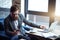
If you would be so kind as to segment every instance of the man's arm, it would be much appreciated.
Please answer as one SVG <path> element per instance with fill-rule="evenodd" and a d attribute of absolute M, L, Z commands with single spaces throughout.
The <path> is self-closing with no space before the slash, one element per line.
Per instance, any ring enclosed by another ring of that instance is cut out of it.
<path fill-rule="evenodd" d="M 23 18 L 23 22 L 28 25 L 34 27 L 40 28 L 40 25 L 37 25 L 28 21 L 24 18 L 22 14 L 21 13 L 21 18 Z"/>
<path fill-rule="evenodd" d="M 26 20 L 25 18 L 23 21 L 23 22 L 28 25 L 34 27 L 40 28 L 40 25 L 35 24 Z"/>

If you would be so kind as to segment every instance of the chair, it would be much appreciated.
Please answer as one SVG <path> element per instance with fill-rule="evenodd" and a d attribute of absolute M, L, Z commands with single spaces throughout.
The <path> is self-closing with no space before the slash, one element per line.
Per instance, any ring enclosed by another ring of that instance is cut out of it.
<path fill-rule="evenodd" d="M 3 40 L 9 40 L 9 37 L 5 34 L 4 27 L 4 19 L 0 19 L 0 39 Z"/>

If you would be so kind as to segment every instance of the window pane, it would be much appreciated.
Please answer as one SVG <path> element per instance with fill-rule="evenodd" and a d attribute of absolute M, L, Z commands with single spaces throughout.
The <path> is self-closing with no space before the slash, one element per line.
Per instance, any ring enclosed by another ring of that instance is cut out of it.
<path fill-rule="evenodd" d="M 49 26 L 49 17 L 47 16 L 41 16 L 37 15 L 27 14 L 28 16 L 27 15 L 27 20 L 29 20 L 29 21 L 38 25 L 45 25 L 48 30 Z"/>
<path fill-rule="evenodd" d="M 60 0 L 56 0 L 56 7 L 55 12 L 55 16 L 60 16 Z"/>
<path fill-rule="evenodd" d="M 29 0 L 28 3 L 28 10 L 35 11 L 44 12 L 48 12 L 48 0 Z"/>
<path fill-rule="evenodd" d="M 12 0 L 0 0 L 0 7 L 6 8 L 10 8 L 12 4 Z"/>
<path fill-rule="evenodd" d="M 9 13 L 10 10 L 11 5 L 12 7 L 12 0 L 0 0 L 0 18 L 6 18 L 8 16 L 10 12 Z"/>
<path fill-rule="evenodd" d="M 0 20 L 2 18 L 6 18 L 9 14 L 11 12 L 6 11 L 8 12 L 2 11 L 0 11 Z"/>
<path fill-rule="evenodd" d="M 24 14 L 24 0 L 21 0 L 21 14 L 25 15 Z"/>

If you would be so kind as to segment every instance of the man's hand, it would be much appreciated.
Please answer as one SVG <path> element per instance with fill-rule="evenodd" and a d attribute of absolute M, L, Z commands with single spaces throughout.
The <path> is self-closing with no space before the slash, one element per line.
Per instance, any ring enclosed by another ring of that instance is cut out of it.
<path fill-rule="evenodd" d="M 46 29 L 46 26 L 42 25 L 40 25 L 41 30 L 42 29 Z"/>
<path fill-rule="evenodd" d="M 17 35 L 20 31 L 21 30 L 14 30 L 14 31 Z"/>
<path fill-rule="evenodd" d="M 11 32 L 11 33 L 13 36 L 18 34 L 16 33 L 18 32 Z"/>
<path fill-rule="evenodd" d="M 17 31 L 15 30 L 12 32 L 10 33 L 13 35 L 17 35 Z"/>
<path fill-rule="evenodd" d="M 12 32 L 11 33 L 13 36 L 18 34 L 19 32 L 20 34 L 20 30 L 15 30 Z"/>

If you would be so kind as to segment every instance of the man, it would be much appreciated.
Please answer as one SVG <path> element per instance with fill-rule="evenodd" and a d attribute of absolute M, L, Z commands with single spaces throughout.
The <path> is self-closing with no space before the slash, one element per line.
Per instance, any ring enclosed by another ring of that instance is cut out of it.
<path fill-rule="evenodd" d="M 8 17 L 5 18 L 5 20 L 4 20 L 5 32 L 7 35 L 12 37 L 12 40 L 14 40 L 13 38 L 15 37 L 15 38 L 18 38 L 16 37 L 18 35 L 18 33 L 20 34 L 20 37 L 25 38 L 26 40 L 29 40 L 29 38 L 27 38 L 26 34 L 25 34 L 25 31 L 24 28 L 22 27 L 22 22 L 23 22 L 28 25 L 33 27 L 38 27 L 43 29 L 43 28 L 46 28 L 44 26 L 41 26 L 41 25 L 37 25 L 33 23 L 28 22 L 23 16 L 22 14 L 19 14 L 19 7 L 17 5 L 14 5 L 11 7 L 11 9 L 10 9 L 10 14 L 8 15 Z M 15 40 L 16 40 L 16 39 Z"/>

